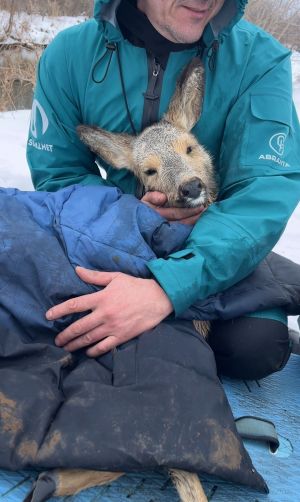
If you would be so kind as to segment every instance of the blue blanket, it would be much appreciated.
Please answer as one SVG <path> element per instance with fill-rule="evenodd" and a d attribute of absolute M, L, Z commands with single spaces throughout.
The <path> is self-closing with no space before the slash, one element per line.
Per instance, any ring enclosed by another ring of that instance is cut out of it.
<path fill-rule="evenodd" d="M 76 315 L 52 322 L 45 320 L 45 312 L 53 305 L 72 297 L 94 292 L 97 288 L 81 281 L 74 270 L 75 264 L 99 270 L 121 271 L 141 277 L 149 277 L 147 262 L 157 256 L 164 257 L 183 246 L 191 228 L 180 224 L 170 224 L 144 204 L 114 188 L 73 186 L 55 193 L 23 192 L 13 189 L 0 190 L 0 435 L 0 468 L 10 469 L 66 467 L 124 471 L 142 470 L 146 468 L 171 467 L 212 474 L 263 490 L 267 487 L 254 468 L 237 432 L 229 405 L 217 376 L 213 353 L 208 345 L 194 330 L 189 320 L 170 319 L 110 353 L 95 359 L 88 358 L 82 350 L 70 355 L 54 344 L 54 336 L 75 319 Z M 221 301 L 218 295 L 187 312 L 187 317 L 215 315 L 212 303 Z"/>
<path fill-rule="evenodd" d="M 118 189 L 94 186 L 84 187 L 76 185 L 55 193 L 39 192 L 22 192 L 15 189 L 4 189 L 0 190 L 1 217 L 11 218 L 11 223 L 15 228 L 21 226 L 21 232 L 28 234 L 34 232 L 32 225 L 35 221 L 35 227 L 56 237 L 64 248 L 69 260 L 72 265 L 80 265 L 93 269 L 115 271 L 121 271 L 139 277 L 149 277 L 150 273 L 146 266 L 146 262 L 157 257 L 166 257 L 172 252 L 181 248 L 190 232 L 191 228 L 185 225 L 174 223 L 170 224 L 147 206 L 141 203 L 134 197 L 130 195 L 123 195 Z M 32 254 L 36 256 L 38 266 L 39 254 L 32 239 Z M 31 216 L 31 220 L 26 218 L 26 214 Z M 30 246 L 30 238 L 26 245 Z M 57 257 L 53 256 L 54 262 Z"/>

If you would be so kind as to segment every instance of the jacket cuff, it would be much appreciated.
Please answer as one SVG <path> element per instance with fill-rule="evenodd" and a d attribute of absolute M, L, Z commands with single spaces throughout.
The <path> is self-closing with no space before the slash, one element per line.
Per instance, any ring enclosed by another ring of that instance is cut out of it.
<path fill-rule="evenodd" d="M 192 249 L 184 249 L 169 256 L 167 260 L 161 259 L 150 261 L 147 265 L 152 274 L 162 287 L 172 303 L 176 317 L 178 316 L 191 306 L 199 297 L 199 287 L 202 282 L 201 278 L 202 274 L 204 259 L 201 255 L 195 255 Z M 184 279 L 188 277 L 193 278 L 192 282 Z"/>

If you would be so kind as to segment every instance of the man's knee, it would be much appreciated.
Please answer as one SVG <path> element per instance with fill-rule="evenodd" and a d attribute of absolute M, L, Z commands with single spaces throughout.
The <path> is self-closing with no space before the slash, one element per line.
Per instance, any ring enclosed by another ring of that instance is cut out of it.
<path fill-rule="evenodd" d="M 234 320 L 226 321 L 217 321 L 213 323 L 210 335 L 208 340 L 214 352 L 219 373 L 233 378 L 252 379 L 259 379 L 283 368 L 288 360 L 291 351 L 287 326 L 281 322 L 265 318 L 243 317 Z"/>

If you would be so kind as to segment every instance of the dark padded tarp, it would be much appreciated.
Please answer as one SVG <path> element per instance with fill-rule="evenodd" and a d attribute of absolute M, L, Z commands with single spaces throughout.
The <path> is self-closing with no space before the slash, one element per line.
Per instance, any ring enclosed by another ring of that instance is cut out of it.
<path fill-rule="evenodd" d="M 219 319 L 228 320 L 255 312 L 265 310 L 281 308 L 285 311 L 287 315 L 295 316 L 300 314 L 300 266 L 288 259 L 272 251 L 258 266 L 252 274 L 225 291 L 218 293 L 198 302 L 180 316 L 181 318 L 188 319 L 198 319 L 215 320 Z"/>
<path fill-rule="evenodd" d="M 74 264 L 100 269 L 119 270 L 145 277 L 148 273 L 145 263 L 156 255 L 162 257 L 181 246 L 190 230 L 182 225 L 171 225 L 133 197 L 121 195 L 117 189 L 98 187 L 71 187 L 54 194 L 19 192 L 15 190 L 0 190 L 0 468 L 15 470 L 29 468 L 45 469 L 60 467 L 129 471 L 160 467 L 171 467 L 212 474 L 262 490 L 266 489 L 265 483 L 256 471 L 237 433 L 231 411 L 217 376 L 213 353 L 206 342 L 195 332 L 190 321 L 171 319 L 162 323 L 158 327 L 123 345 L 116 350 L 96 359 L 89 359 L 81 350 L 72 355 L 54 345 L 54 336 L 73 320 L 75 316 L 52 322 L 46 320 L 44 314 L 49 307 L 68 298 L 92 292 L 97 289 L 80 281 L 74 270 Z"/>

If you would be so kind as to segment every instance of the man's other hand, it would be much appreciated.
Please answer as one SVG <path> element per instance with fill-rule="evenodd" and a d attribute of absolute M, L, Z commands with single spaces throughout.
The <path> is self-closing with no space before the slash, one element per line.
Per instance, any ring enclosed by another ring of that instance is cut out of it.
<path fill-rule="evenodd" d="M 45 316 L 49 320 L 55 320 L 67 315 L 82 312 L 88 312 L 85 316 L 71 324 L 56 337 L 55 344 L 71 352 L 84 347 L 89 347 L 86 352 L 89 357 L 96 357 L 156 326 L 173 311 L 173 306 L 165 292 L 155 280 L 136 278 L 122 273 L 101 272 L 89 270 L 78 266 L 75 271 L 84 282 L 105 287 L 100 291 L 68 300 L 49 309 Z"/>
<path fill-rule="evenodd" d="M 195 224 L 201 215 L 205 208 L 201 207 L 189 208 L 163 207 L 167 200 L 167 196 L 161 192 L 154 191 L 152 192 L 147 192 L 141 200 L 143 202 L 153 209 L 157 211 L 160 215 L 169 221 L 175 221 L 186 224 L 193 225 Z"/>

